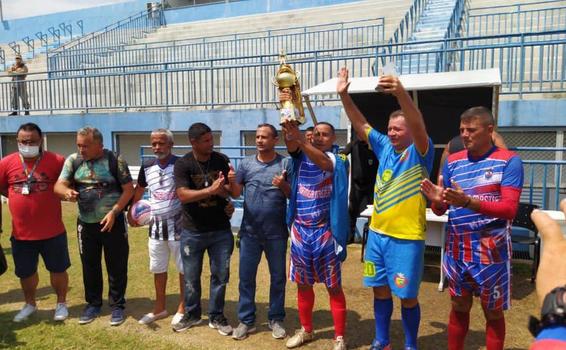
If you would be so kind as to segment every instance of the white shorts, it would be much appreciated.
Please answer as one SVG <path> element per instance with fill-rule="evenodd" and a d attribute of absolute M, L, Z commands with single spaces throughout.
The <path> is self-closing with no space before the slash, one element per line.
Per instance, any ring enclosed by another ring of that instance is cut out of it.
<path fill-rule="evenodd" d="M 166 241 L 149 238 L 148 243 L 150 262 L 149 270 L 153 273 L 164 273 L 168 271 L 169 256 L 172 255 L 178 272 L 182 275 L 183 269 L 180 250 L 180 241 Z"/>

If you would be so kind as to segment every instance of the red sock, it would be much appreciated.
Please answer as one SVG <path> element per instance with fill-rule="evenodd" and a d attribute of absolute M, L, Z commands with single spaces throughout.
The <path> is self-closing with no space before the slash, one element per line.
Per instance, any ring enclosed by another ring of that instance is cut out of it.
<path fill-rule="evenodd" d="M 448 330 L 448 350 L 464 350 L 464 342 L 469 328 L 470 312 L 459 312 L 452 309 L 450 313 L 449 319 Z"/>
<path fill-rule="evenodd" d="M 345 332 L 346 320 L 346 301 L 344 293 L 341 289 L 340 292 L 336 293 L 329 294 L 330 300 L 330 306 L 333 319 L 334 323 L 335 333 L 335 338 L 340 336 L 344 336 Z"/>
<path fill-rule="evenodd" d="M 313 329 L 312 324 L 312 317 L 315 295 L 312 286 L 309 288 L 298 288 L 298 309 L 300 322 L 305 331 L 311 333 Z"/>
<path fill-rule="evenodd" d="M 503 350 L 504 345 L 505 333 L 505 321 L 504 317 L 496 320 L 486 321 L 486 344 L 487 350 Z"/>

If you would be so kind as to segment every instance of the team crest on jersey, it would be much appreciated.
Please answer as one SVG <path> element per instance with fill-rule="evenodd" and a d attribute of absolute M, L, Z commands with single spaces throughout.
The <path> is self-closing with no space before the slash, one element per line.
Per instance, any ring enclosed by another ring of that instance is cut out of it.
<path fill-rule="evenodd" d="M 403 273 L 396 273 L 394 280 L 395 285 L 399 288 L 403 288 L 407 285 L 408 281 L 408 280 Z"/>
<path fill-rule="evenodd" d="M 485 178 L 488 179 L 492 178 L 493 174 L 493 169 L 487 169 L 485 173 Z"/>
<path fill-rule="evenodd" d="M 383 173 L 381 177 L 382 179 L 382 181 L 386 182 L 390 180 L 393 174 L 393 171 L 390 169 L 386 169 Z"/>
<path fill-rule="evenodd" d="M 401 162 L 406 161 L 408 158 L 408 153 L 406 149 L 405 152 L 404 150 L 399 160 Z"/>

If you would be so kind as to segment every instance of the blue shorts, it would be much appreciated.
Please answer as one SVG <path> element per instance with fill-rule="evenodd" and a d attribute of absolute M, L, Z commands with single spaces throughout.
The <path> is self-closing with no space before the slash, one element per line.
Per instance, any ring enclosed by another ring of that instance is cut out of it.
<path fill-rule="evenodd" d="M 444 262 L 443 267 L 449 283 L 450 296 L 459 296 L 470 295 L 479 296 L 483 307 L 489 310 L 506 310 L 510 307 L 511 285 L 511 278 L 510 261 L 499 263 L 485 264 L 459 261 L 446 254 L 444 258 Z"/>
<path fill-rule="evenodd" d="M 24 240 L 17 240 L 12 236 L 11 238 L 12 252 L 15 268 L 15 273 L 18 278 L 23 279 L 27 278 L 33 275 L 37 272 L 39 257 L 41 254 L 46 268 L 49 272 L 56 273 L 60 273 L 64 272 L 71 266 L 68 249 L 66 232 L 57 236 L 48 239 L 32 241 Z"/>
<path fill-rule="evenodd" d="M 389 286 L 393 294 L 403 299 L 417 298 L 419 288 L 423 273 L 424 265 L 424 258 L 425 240 L 404 240 L 381 234 L 374 231 L 370 230 L 365 250 L 364 263 L 364 286 L 369 287 L 374 287 Z"/>
<path fill-rule="evenodd" d="M 300 284 L 311 285 L 315 283 L 323 283 L 329 288 L 333 288 L 341 286 L 341 262 L 336 252 L 336 243 L 328 226 L 317 228 L 308 228 L 294 223 L 291 229 L 290 266 L 289 279 L 293 282 Z"/>

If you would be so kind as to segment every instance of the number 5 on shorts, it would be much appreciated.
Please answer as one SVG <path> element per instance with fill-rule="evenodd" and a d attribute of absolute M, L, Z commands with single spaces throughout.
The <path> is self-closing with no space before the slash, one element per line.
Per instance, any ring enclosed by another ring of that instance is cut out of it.
<path fill-rule="evenodd" d="M 376 274 L 375 267 L 374 263 L 370 261 L 365 261 L 364 264 L 364 274 L 363 272 L 364 277 L 375 277 Z"/>

